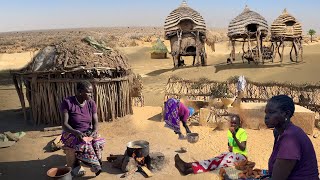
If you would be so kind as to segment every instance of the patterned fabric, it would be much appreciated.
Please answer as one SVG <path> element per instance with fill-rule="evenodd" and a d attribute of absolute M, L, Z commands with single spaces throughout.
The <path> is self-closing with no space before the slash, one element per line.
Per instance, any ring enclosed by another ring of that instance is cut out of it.
<path fill-rule="evenodd" d="M 216 157 L 210 159 L 192 163 L 192 167 L 194 174 L 196 174 L 204 172 L 212 171 L 216 169 L 219 169 L 223 167 L 229 167 L 234 166 L 234 163 L 240 161 L 245 160 L 246 158 L 245 156 L 231 152 L 225 152 L 227 153 L 222 153 L 222 154 Z"/>
<path fill-rule="evenodd" d="M 179 133 L 180 131 L 180 118 L 178 114 L 179 108 L 179 103 L 176 99 L 172 98 L 171 98 L 167 100 L 165 104 L 165 122 L 168 127 L 172 129 L 176 132 Z"/>
<path fill-rule="evenodd" d="M 79 140 L 76 136 L 72 134 L 67 132 L 63 132 L 62 135 L 61 139 L 65 146 L 75 149 L 76 157 L 77 159 L 81 161 L 85 164 L 91 167 L 93 172 L 97 172 L 101 170 L 101 166 L 100 162 L 102 159 L 102 152 L 105 142 L 104 138 L 99 138 L 96 133 L 91 136 L 95 139 L 89 142 L 85 142 L 81 140 Z"/>

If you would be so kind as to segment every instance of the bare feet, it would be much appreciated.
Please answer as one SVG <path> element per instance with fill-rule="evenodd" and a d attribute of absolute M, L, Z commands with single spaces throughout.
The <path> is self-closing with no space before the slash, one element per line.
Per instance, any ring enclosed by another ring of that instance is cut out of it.
<path fill-rule="evenodd" d="M 193 171 L 192 166 L 182 160 L 178 154 L 176 154 L 175 157 L 175 166 L 179 171 L 182 175 L 187 175 L 192 173 Z"/>

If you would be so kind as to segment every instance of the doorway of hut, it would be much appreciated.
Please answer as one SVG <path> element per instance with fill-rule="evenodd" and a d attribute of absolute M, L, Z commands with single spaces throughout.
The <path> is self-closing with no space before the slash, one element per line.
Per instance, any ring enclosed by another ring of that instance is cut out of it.
<path fill-rule="evenodd" d="M 248 24 L 247 27 L 247 31 L 250 32 L 257 32 L 258 28 L 258 24 Z"/>
<path fill-rule="evenodd" d="M 188 46 L 186 49 L 186 53 L 189 55 L 195 55 L 196 53 L 196 47 L 194 46 Z"/>

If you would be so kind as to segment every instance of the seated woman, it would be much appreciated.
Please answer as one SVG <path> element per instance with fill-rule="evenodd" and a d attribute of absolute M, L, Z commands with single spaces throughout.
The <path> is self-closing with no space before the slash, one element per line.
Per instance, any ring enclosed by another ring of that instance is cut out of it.
<path fill-rule="evenodd" d="M 247 159 L 247 151 L 246 147 L 247 135 L 246 131 L 240 127 L 240 117 L 237 115 L 232 115 L 231 120 L 231 124 L 230 128 L 227 133 L 228 140 L 228 144 L 229 152 L 223 153 L 216 157 L 212 158 L 208 160 L 203 160 L 203 161 L 187 163 L 182 160 L 181 159 L 178 154 L 175 157 L 175 167 L 179 170 L 181 174 L 185 175 L 194 173 L 195 174 L 211 171 L 217 169 L 219 169 L 223 167 L 227 167 L 234 166 L 234 163 L 237 162 L 242 161 Z"/>
<path fill-rule="evenodd" d="M 166 124 L 169 128 L 173 129 L 176 134 L 178 134 L 180 139 L 185 137 L 181 134 L 180 127 L 180 121 L 181 121 L 186 131 L 186 133 L 191 133 L 191 132 L 186 123 L 187 123 L 188 118 L 194 113 L 194 109 L 190 107 L 186 107 L 183 102 L 178 100 L 174 98 L 171 98 L 166 101 L 164 109 L 164 115 L 165 113 L 164 119 Z"/>
<path fill-rule="evenodd" d="M 104 139 L 97 136 L 98 122 L 97 110 L 95 102 L 91 99 L 93 88 L 89 81 L 83 81 L 78 83 L 77 84 L 77 93 L 75 96 L 71 96 L 64 99 L 62 103 L 60 108 L 63 115 L 63 131 L 61 139 L 66 147 L 74 149 L 76 160 L 73 165 L 73 174 L 77 176 L 80 175 L 84 175 L 84 171 L 79 171 L 80 167 L 80 161 L 89 166 L 90 166 L 92 171 L 96 173 L 97 177 L 101 172 L 102 158 L 102 152 L 105 141 Z"/>
<path fill-rule="evenodd" d="M 269 169 L 269 173 L 273 180 L 292 179 L 298 179 L 319 180 L 318 173 L 318 168 L 316 156 L 314 148 L 311 141 L 301 128 L 296 126 L 290 122 L 290 118 L 294 115 L 295 107 L 293 100 L 286 95 L 279 95 L 271 98 L 268 102 L 265 109 L 265 123 L 268 128 L 274 128 L 274 134 L 275 138 L 273 150 L 268 162 Z"/>

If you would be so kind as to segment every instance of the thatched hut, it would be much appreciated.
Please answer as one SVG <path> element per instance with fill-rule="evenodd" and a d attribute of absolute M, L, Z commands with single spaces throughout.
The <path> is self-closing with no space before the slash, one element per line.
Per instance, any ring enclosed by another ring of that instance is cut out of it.
<path fill-rule="evenodd" d="M 93 98 L 97 104 L 97 108 L 98 116 L 100 121 L 111 121 L 118 117 L 124 116 L 128 114 L 132 114 L 132 108 L 130 94 L 129 76 L 131 73 L 130 67 L 127 62 L 127 58 L 117 51 L 104 46 L 91 38 L 81 39 L 62 42 L 56 45 L 48 46 L 40 51 L 27 66 L 18 71 L 12 72 L 13 78 L 25 115 L 25 119 L 27 119 L 25 104 L 25 98 L 23 92 L 23 83 L 26 87 L 26 95 L 31 111 L 30 115 L 35 124 L 45 124 L 60 125 L 62 120 L 59 110 L 59 106 L 63 99 L 68 96 L 75 95 L 76 83 L 82 80 L 89 80 L 93 85 Z"/>
<path fill-rule="evenodd" d="M 202 16 L 196 11 L 191 8 L 187 5 L 186 1 L 183 1 L 180 7 L 172 11 L 166 19 L 164 24 L 165 38 L 170 41 L 171 47 L 171 54 L 173 58 L 174 67 L 177 67 L 183 65 L 183 61 L 179 58 L 182 56 L 193 56 L 193 65 L 195 64 L 195 60 L 197 60 L 197 65 L 206 65 L 205 38 L 206 40 L 206 25 L 204 20 Z M 199 62 L 201 58 L 201 63 Z"/>
<path fill-rule="evenodd" d="M 151 58 L 154 59 L 163 59 L 167 58 L 167 56 L 168 50 L 163 41 L 159 38 L 153 43 L 153 45 L 151 49 Z"/>
<path fill-rule="evenodd" d="M 299 21 L 294 17 L 290 14 L 288 13 L 286 9 L 284 9 L 283 13 L 272 23 L 271 28 L 271 40 L 275 47 L 280 57 L 282 63 L 283 59 L 283 54 L 285 45 L 284 41 L 288 41 L 292 42 L 292 44 L 290 54 L 290 60 L 293 61 L 292 54 L 293 49 L 294 49 L 296 58 L 295 62 L 299 62 L 298 61 L 300 55 L 301 62 L 303 60 L 302 55 L 303 51 L 302 44 L 302 27 Z M 281 54 L 280 52 L 280 48 L 282 48 Z"/>
<path fill-rule="evenodd" d="M 243 61 L 245 57 L 248 61 L 248 62 L 253 61 L 257 63 L 262 61 L 262 59 L 267 59 L 267 57 L 263 57 L 262 51 L 263 47 L 263 38 L 267 37 L 268 31 L 268 25 L 266 19 L 256 12 L 252 11 L 246 6 L 242 13 L 235 18 L 231 21 L 228 27 L 228 36 L 231 42 L 232 48 L 230 55 L 230 57 L 234 62 L 235 58 L 235 42 L 242 42 L 242 48 L 243 52 L 242 59 Z M 247 50 L 245 50 L 245 44 L 247 44 Z M 255 45 L 252 43 L 255 42 Z"/>

